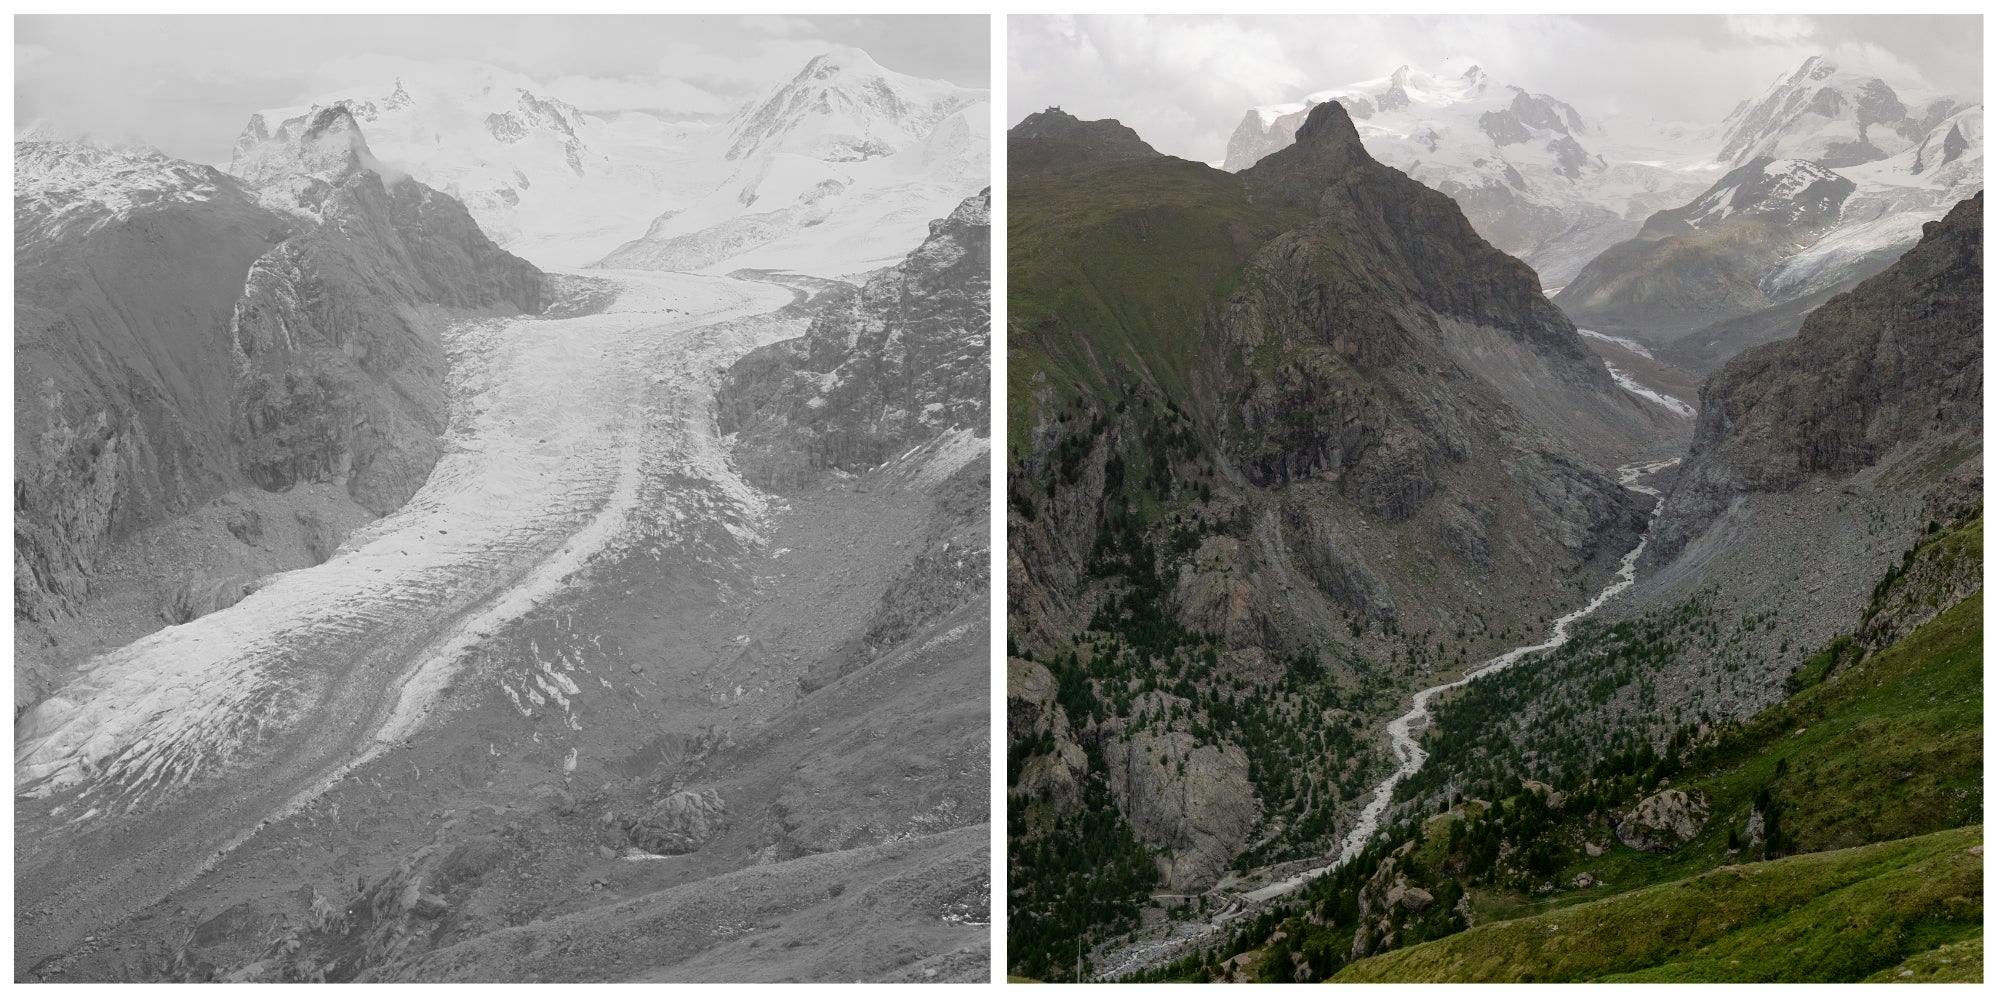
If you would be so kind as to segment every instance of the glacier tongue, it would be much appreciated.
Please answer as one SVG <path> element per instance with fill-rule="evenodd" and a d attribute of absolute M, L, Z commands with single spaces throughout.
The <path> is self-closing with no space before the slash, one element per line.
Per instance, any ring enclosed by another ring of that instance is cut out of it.
<path fill-rule="evenodd" d="M 463 324 L 450 335 L 457 401 L 445 459 L 406 507 L 354 536 L 324 565 L 271 577 L 259 591 L 227 610 L 167 629 L 90 662 L 84 676 L 22 718 L 17 726 L 16 789 L 37 796 L 80 783 L 126 807 L 186 785 L 216 781 L 258 754 L 324 739 L 322 732 L 369 718 L 387 718 L 367 737 L 389 741 L 407 736 L 483 634 L 555 592 L 593 558 L 646 532 L 672 531 L 677 518 L 733 521 L 753 536 L 762 498 L 731 471 L 708 405 L 723 366 L 779 331 L 729 321 L 773 311 L 792 299 L 784 287 L 723 278 L 640 273 L 614 275 L 620 298 L 604 313 L 564 319 L 528 318 Z M 676 483 L 655 515 L 635 512 L 640 488 L 662 481 Z M 424 637 L 445 622 L 454 626 L 439 644 L 424 646 Z M 394 689 L 402 692 L 392 711 L 376 701 Z M 426 654 L 411 665 L 402 650 L 415 647 Z"/>

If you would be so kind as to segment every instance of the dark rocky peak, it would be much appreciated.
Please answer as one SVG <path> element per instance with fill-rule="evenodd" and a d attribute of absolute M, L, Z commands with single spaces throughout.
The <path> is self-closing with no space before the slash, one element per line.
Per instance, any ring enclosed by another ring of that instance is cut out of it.
<path fill-rule="evenodd" d="M 1476 93 L 1483 92 L 1490 79 L 1481 66 L 1474 65 L 1463 74 L 1461 78 Z"/>
<path fill-rule="evenodd" d="M 1407 107 L 1411 103 L 1406 89 L 1410 72 L 1409 66 L 1405 65 L 1399 67 L 1391 76 L 1389 87 L 1377 98 L 1377 104 L 1380 109 L 1386 111 Z"/>
<path fill-rule="evenodd" d="M 1641 235 L 1657 237 L 1703 229 L 1735 217 L 1769 217 L 1789 226 L 1811 229 L 1838 221 L 1841 206 L 1856 187 L 1854 182 L 1815 162 L 1799 159 L 1757 158 L 1729 172 L 1700 197 L 1683 208 L 1657 213 L 1647 221 Z"/>
<path fill-rule="evenodd" d="M 1056 106 L 1026 117 L 1008 132 L 1011 159 L 1017 147 L 1030 161 L 1046 167 L 1132 159 L 1157 158 L 1163 155 L 1141 139 L 1135 131 L 1114 119 L 1083 121 Z"/>
<path fill-rule="evenodd" d="M 1530 127 L 1550 130 L 1566 134 L 1581 133 L 1585 131 L 1585 124 L 1579 113 L 1570 105 L 1546 94 L 1532 94 L 1515 87 L 1515 96 L 1509 108 L 1521 122 Z"/>
<path fill-rule="evenodd" d="M 1307 199 L 1304 203 L 1317 202 L 1319 190 L 1356 166 L 1380 166 L 1366 151 L 1351 118 L 1339 101 L 1327 101 L 1313 107 L 1296 134 L 1292 145 L 1265 158 L 1243 172 L 1271 184 L 1290 195 Z M 1299 182 L 1307 185 L 1303 191 L 1298 188 Z"/>
<path fill-rule="evenodd" d="M 1959 127 L 1955 124 L 1945 138 L 1943 145 L 1943 154 L 1942 163 L 1949 163 L 1956 159 L 1968 148 L 1968 144 Z"/>
<path fill-rule="evenodd" d="M 1312 214 L 1311 229 L 1334 238 L 1323 242 L 1347 261 L 1342 265 L 1385 285 L 1385 301 L 1416 301 L 1437 314 L 1503 330 L 1532 343 L 1547 357 L 1562 359 L 1566 368 L 1587 354 L 1569 321 L 1541 295 L 1539 281 L 1532 268 L 1497 250 L 1477 234 L 1454 200 L 1373 159 L 1363 146 L 1353 122 L 1338 102 L 1330 101 L 1314 107 L 1292 145 L 1265 158 L 1239 174 L 1266 195 Z M 1602 378 L 1602 372 L 1584 365 L 1571 373 L 1581 380 Z"/>
<path fill-rule="evenodd" d="M 400 172 L 387 171 L 370 151 L 361 128 L 346 101 L 312 111 L 295 135 L 287 124 L 273 133 L 265 133 L 262 141 L 249 141 L 264 130 L 262 116 L 254 116 L 232 162 L 232 172 L 254 185 L 263 186 L 309 178 L 333 184 L 355 170 L 369 170 L 388 177 L 401 178 Z"/>

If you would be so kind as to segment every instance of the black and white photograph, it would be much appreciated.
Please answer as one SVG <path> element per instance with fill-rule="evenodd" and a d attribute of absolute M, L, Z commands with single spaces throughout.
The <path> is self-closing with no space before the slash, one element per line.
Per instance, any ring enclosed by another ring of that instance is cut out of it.
<path fill-rule="evenodd" d="M 15 975 L 16 982 L 983 982 L 990 978 L 990 17 L 934 16 L 16 16 L 14 21 Z"/>

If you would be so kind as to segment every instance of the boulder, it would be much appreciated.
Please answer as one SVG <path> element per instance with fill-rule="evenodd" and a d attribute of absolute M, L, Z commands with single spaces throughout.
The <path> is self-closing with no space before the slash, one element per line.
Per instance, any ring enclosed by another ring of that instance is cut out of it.
<path fill-rule="evenodd" d="M 1655 853 L 1669 853 L 1683 846 L 1697 835 L 1708 814 L 1706 803 L 1677 789 L 1667 789 L 1640 801 L 1634 808 L 1616 823 L 1615 831 L 1620 841 L 1635 849 Z"/>
<path fill-rule="evenodd" d="M 644 813 L 627 819 L 624 824 L 628 839 L 635 845 L 655 854 L 668 855 L 686 854 L 697 850 L 725 827 L 726 810 L 721 796 L 714 788 L 697 790 L 681 790 L 668 795 Z"/>
<path fill-rule="evenodd" d="M 1435 897 L 1426 890 L 1398 883 L 1390 889 L 1387 901 L 1390 906 L 1400 906 L 1412 913 L 1419 913 L 1425 911 L 1435 903 Z"/>
<path fill-rule="evenodd" d="M 1257 814 L 1255 795 L 1249 780 L 1248 757 L 1240 747 L 1199 744 L 1189 732 L 1141 733 L 1112 735 L 1103 743 L 1110 787 L 1119 807 L 1143 843 L 1170 851 L 1161 861 L 1163 880 L 1173 892 L 1212 885 L 1242 849 Z"/>

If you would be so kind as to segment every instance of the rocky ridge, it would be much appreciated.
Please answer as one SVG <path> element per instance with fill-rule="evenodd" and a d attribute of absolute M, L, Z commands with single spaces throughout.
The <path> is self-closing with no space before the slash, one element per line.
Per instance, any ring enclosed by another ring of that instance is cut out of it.
<path fill-rule="evenodd" d="M 1432 72 L 1403 65 L 1389 76 L 1314 92 L 1298 102 L 1250 109 L 1232 134 L 1222 166 L 1239 172 L 1290 144 L 1313 107 L 1332 100 L 1342 104 L 1358 124 L 1363 143 L 1377 159 L 1454 198 L 1482 237 L 1536 268 L 1546 285 L 1559 288 L 1599 251 L 1631 235 L 1648 213 L 1676 204 L 1700 189 L 1715 172 L 1694 153 L 1709 141 L 1707 132 L 1689 125 L 1588 120 L 1561 98 L 1502 84 L 1480 68 Z"/>
<path fill-rule="evenodd" d="M 1979 437 L 1983 368 L 1981 305 L 1983 301 L 1982 194 L 1959 204 L 1945 219 L 1926 225 L 1923 240 L 1888 270 L 1812 312 L 1795 338 L 1748 350 L 1715 374 L 1704 387 L 1691 451 L 1667 497 L 1655 536 L 1654 560 L 1670 560 L 1735 498 L 1752 493 L 1784 493 L 1820 477 L 1839 479 L 1893 458 L 1948 449 Z"/>
<path fill-rule="evenodd" d="M 1017 866 L 1099 826 L 1095 786 L 1174 892 L 1199 892 L 1265 863 L 1297 859 L 1329 843 L 1358 804 L 1374 762 L 1362 741 L 1417 677 L 1461 663 L 1536 620 L 1523 590 L 1600 572 L 1631 544 L 1645 507 L 1602 470 L 1677 436 L 1675 421 L 1618 390 L 1564 316 L 1541 296 L 1535 272 L 1482 241 L 1452 201 L 1374 160 L 1340 103 L 1313 107 L 1292 145 L 1237 175 L 1149 153 L 1123 126 L 1044 111 L 1010 134 L 1011 218 L 1009 609 L 1017 683 L 1061 697 L 1010 690 L 1010 705 L 1030 719 L 1013 728 L 1015 779 L 1017 907 L 1039 903 L 1046 872 Z M 1326 744 L 1292 747 L 1292 732 Z M 1571 593 L 1547 591 L 1551 611 Z"/>
<path fill-rule="evenodd" d="M 80 651 L 72 643 L 120 642 L 239 599 L 260 575 L 326 557 L 328 524 L 352 525 L 400 506 L 429 474 L 442 424 L 443 359 L 435 331 L 448 313 L 539 311 L 546 299 L 541 272 L 493 246 L 458 203 L 408 179 L 384 178 L 351 116 L 335 108 L 299 135 L 287 158 L 272 148 L 247 180 L 151 154 L 113 153 L 73 144 L 25 142 L 17 185 L 17 428 L 16 551 L 17 671 L 17 710 L 34 701 Z M 159 553 L 157 528 L 216 506 L 177 532 L 217 532 L 179 573 L 127 579 L 121 547 L 146 535 L 145 551 Z M 76 617 L 93 597 L 130 603 L 135 608 Z M 265 511 L 258 493 L 295 495 L 297 510 Z M 293 490 L 328 483 L 335 493 Z M 97 578 L 119 581 L 94 593 Z"/>

